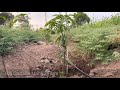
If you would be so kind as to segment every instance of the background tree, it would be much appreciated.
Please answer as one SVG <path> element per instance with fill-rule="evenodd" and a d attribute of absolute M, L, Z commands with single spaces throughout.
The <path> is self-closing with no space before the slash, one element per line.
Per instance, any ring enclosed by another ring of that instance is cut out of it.
<path fill-rule="evenodd" d="M 1 14 L 0 12 L 0 17 L 4 17 L 9 21 L 14 18 L 14 14 L 13 16 L 12 13 L 8 12 L 2 12 Z M 6 20 L 2 18 L 0 18 L 0 25 L 4 25 L 6 22 Z"/>
<path fill-rule="evenodd" d="M 18 21 L 20 24 L 21 28 L 29 28 L 30 30 L 30 26 L 29 19 L 30 19 L 28 15 L 26 14 L 20 14 L 18 17 Z"/>
<path fill-rule="evenodd" d="M 5 21 L 4 24 L 5 25 L 10 28 L 12 28 L 17 21 L 20 22 L 22 25 L 19 26 L 22 26 L 23 28 L 22 24 L 23 26 L 24 24 L 27 28 L 29 25 L 28 17 L 27 18 L 24 16 L 28 16 L 27 14 L 20 14 L 13 17 L 14 18 L 9 19 L 4 16 L 0 16 L 0 19 L 3 19 Z"/>
<path fill-rule="evenodd" d="M 78 27 L 78 25 L 82 25 L 86 23 L 89 23 L 90 21 L 90 19 L 87 14 L 86 14 L 82 12 L 76 12 L 78 13 L 74 13 L 73 16 L 75 21 L 77 25 Z"/>

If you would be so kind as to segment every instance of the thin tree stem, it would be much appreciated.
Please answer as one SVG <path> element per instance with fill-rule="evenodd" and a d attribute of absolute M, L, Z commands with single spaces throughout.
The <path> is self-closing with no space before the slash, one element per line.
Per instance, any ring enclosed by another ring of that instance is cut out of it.
<path fill-rule="evenodd" d="M 66 76 L 66 52 L 64 48 L 64 73 Z"/>
<path fill-rule="evenodd" d="M 3 59 L 3 56 L 2 58 L 2 62 L 5 73 L 6 78 L 9 78 L 6 67 L 5 63 Z"/>
<path fill-rule="evenodd" d="M 66 61 L 67 66 L 66 64 L 66 74 L 68 74 L 68 63 Z M 68 60 L 68 48 L 66 48 L 66 57 L 67 55 L 66 59 Z"/>

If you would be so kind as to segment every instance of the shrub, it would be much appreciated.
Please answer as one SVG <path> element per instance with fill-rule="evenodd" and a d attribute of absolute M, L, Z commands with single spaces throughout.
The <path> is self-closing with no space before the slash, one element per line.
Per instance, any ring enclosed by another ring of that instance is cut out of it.
<path fill-rule="evenodd" d="M 42 34 L 31 30 L 22 30 L 18 28 L 19 29 L 11 29 L 7 27 L 1 27 L 0 30 L 0 54 L 3 56 L 10 52 L 10 51 L 14 49 L 14 46 L 25 42 L 26 43 L 32 42 L 36 42 L 40 40 L 43 40 L 43 38 Z"/>
<path fill-rule="evenodd" d="M 91 61 L 94 61 L 90 63 L 95 63 L 96 61 L 100 61 L 104 64 L 105 64 L 113 60 L 117 60 L 120 58 L 118 58 L 120 55 L 118 54 L 120 53 L 115 50 L 114 49 L 114 48 L 110 50 L 108 50 L 109 46 L 111 49 L 110 45 L 117 46 L 117 49 L 120 45 L 119 43 L 114 41 L 114 38 L 117 38 L 115 37 L 119 38 L 120 36 L 120 35 L 116 35 L 118 34 L 116 33 L 118 29 L 119 27 L 120 29 L 120 26 L 113 26 L 112 24 L 112 26 L 105 28 L 107 27 L 99 28 L 87 28 L 81 29 L 81 27 L 74 29 L 70 32 L 72 36 L 73 40 L 79 40 L 78 47 L 80 50 L 86 53 L 89 53 L 91 56 L 93 60 Z"/>
<path fill-rule="evenodd" d="M 42 38 L 43 36 L 43 41 L 47 42 L 47 43 L 52 41 L 51 32 L 49 29 L 44 29 L 39 32 L 40 33 L 41 33 Z"/>

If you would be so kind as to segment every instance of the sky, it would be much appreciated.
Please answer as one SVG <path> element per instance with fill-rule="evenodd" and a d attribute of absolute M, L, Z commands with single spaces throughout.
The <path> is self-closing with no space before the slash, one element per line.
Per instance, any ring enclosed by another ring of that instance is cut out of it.
<path fill-rule="evenodd" d="M 28 14 L 28 15 L 31 19 L 30 20 L 30 24 L 31 24 L 35 27 L 33 28 L 37 28 L 44 27 L 45 21 L 45 12 L 12 12 L 13 15 L 18 15 L 16 14 L 24 13 Z M 94 17 L 94 20 L 100 20 L 104 17 L 110 17 L 112 15 L 116 15 L 114 14 L 120 13 L 120 12 L 83 12 L 86 13 L 92 20 Z M 60 12 L 46 12 L 47 16 L 47 21 L 48 21 L 53 18 L 54 13 L 55 14 L 58 14 Z M 74 12 L 66 12 L 69 14 L 76 13 Z M 65 14 L 65 12 L 62 12 L 60 13 Z"/>

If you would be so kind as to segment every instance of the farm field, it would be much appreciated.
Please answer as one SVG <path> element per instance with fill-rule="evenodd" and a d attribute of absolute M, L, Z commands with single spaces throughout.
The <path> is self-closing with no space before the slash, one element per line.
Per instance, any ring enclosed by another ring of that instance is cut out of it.
<path fill-rule="evenodd" d="M 115 15 L 108 18 L 104 18 L 103 20 L 99 21 L 91 21 L 90 19 L 85 13 L 81 12 L 78 12 L 71 15 L 70 13 L 70 15 L 66 13 L 65 15 L 59 14 L 55 15 L 55 17 L 47 22 L 46 23 L 44 27 L 45 28 L 33 29 L 29 23 L 29 18 L 27 14 L 21 14 L 14 16 L 5 13 L 3 14 L 0 13 L 0 78 L 120 78 L 120 17 L 119 15 Z M 13 25 L 17 22 L 21 23 L 18 27 Z"/>

